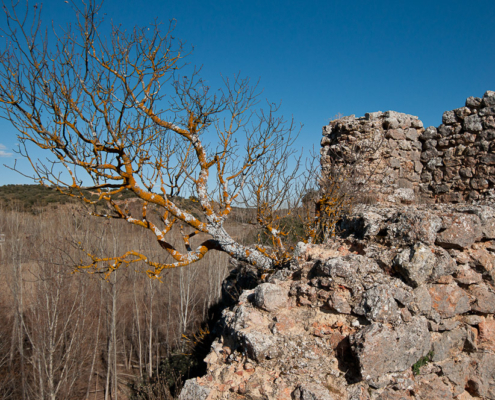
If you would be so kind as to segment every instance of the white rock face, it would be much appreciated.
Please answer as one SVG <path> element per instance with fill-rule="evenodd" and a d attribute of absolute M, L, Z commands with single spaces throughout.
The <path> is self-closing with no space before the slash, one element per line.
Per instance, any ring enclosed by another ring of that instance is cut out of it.
<path fill-rule="evenodd" d="M 287 306 L 288 298 L 287 293 L 281 287 L 274 284 L 268 283 L 263 283 L 256 288 L 254 294 L 254 304 L 258 307 L 263 309 L 267 311 L 274 311 L 282 307 Z"/>

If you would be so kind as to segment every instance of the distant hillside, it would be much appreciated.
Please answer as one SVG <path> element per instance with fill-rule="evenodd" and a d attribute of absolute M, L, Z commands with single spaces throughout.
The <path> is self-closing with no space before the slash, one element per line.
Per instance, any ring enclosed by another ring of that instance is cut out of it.
<path fill-rule="evenodd" d="M 69 203 L 77 204 L 81 202 L 78 199 L 61 194 L 54 188 L 34 184 L 32 185 L 10 185 L 0 186 L 0 206 L 3 208 L 12 209 L 14 208 L 21 211 L 31 212 L 37 208 L 50 206 L 55 207 Z M 136 197 L 133 193 L 129 191 L 125 191 L 116 196 L 120 200 Z M 94 196 L 87 190 L 82 191 L 89 197 Z"/>
<path fill-rule="evenodd" d="M 38 185 L 32 185 L 10 185 L 0 186 L 0 207 L 8 209 L 14 209 L 26 212 L 33 212 L 35 209 L 50 206 L 55 208 L 60 205 L 69 204 L 81 204 L 81 200 L 59 193 L 55 188 Z M 178 206 L 182 207 L 191 212 L 197 217 L 201 218 L 201 211 L 197 200 L 175 197 L 174 200 Z M 139 201 L 133 192 L 126 190 L 114 196 L 115 200 L 120 201 L 132 199 L 137 199 L 134 201 Z M 96 199 L 96 197 L 91 191 L 83 190 L 83 192 L 87 197 Z M 131 209 L 140 210 L 139 203 L 131 204 Z M 101 206 L 105 206 L 105 202 L 102 202 Z"/>
<path fill-rule="evenodd" d="M 0 186 L 0 209 L 13 210 L 32 213 L 36 214 L 40 208 L 57 208 L 63 205 L 82 205 L 81 201 L 76 198 L 61 194 L 55 188 L 32 184 L 34 185 L 8 185 Z M 252 225 L 256 218 L 256 209 L 233 207 L 228 220 L 228 224 L 243 226 L 245 230 L 252 230 L 246 225 Z M 189 212 L 204 223 L 206 220 L 198 200 L 194 197 L 186 198 L 176 196 L 172 198 L 176 205 Z M 302 235 L 303 231 L 302 222 L 296 217 L 282 216 L 281 223 L 284 231 L 289 232 L 288 242 L 298 242 L 297 237 Z M 113 197 L 118 202 L 129 200 L 126 207 L 133 216 L 138 216 L 142 211 L 141 200 L 137 198 L 133 192 L 126 190 Z M 152 206 L 148 208 L 149 214 L 159 221 L 162 210 L 156 207 Z M 108 213 L 108 204 L 103 200 L 98 206 L 98 212 Z M 262 234 L 259 238 L 249 238 L 250 241 L 260 240 L 264 243 L 267 242 L 267 236 Z M 86 196 L 96 198 L 91 191 L 83 190 Z"/>

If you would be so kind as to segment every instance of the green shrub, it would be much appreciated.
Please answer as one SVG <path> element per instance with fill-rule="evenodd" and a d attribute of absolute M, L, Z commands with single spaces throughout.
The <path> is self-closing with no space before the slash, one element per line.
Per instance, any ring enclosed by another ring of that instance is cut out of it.
<path fill-rule="evenodd" d="M 427 365 L 428 363 L 432 361 L 434 353 L 432 352 L 434 351 L 430 351 L 426 356 L 422 357 L 412 366 L 412 370 L 414 375 L 419 375 L 420 371 L 420 368 Z"/>

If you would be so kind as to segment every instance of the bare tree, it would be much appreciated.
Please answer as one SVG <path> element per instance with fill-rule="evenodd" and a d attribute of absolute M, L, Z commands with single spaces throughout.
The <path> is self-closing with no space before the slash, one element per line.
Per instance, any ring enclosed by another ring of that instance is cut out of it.
<path fill-rule="evenodd" d="M 259 217 L 258 221 L 278 246 L 274 250 L 242 245 L 231 237 L 224 226 L 237 197 L 256 187 L 251 194 L 262 209 L 283 204 L 283 196 L 270 186 L 274 184 L 281 169 L 287 167 L 294 138 L 293 125 L 277 115 L 278 106 L 270 102 L 257 110 L 261 92 L 245 78 L 224 79 L 224 88 L 215 92 L 200 78 L 198 70 L 191 71 L 184 63 L 187 52 L 182 44 L 172 37 L 173 23 L 164 31 L 160 23 L 128 31 L 112 25 L 110 37 L 102 36 L 104 22 L 99 19 L 100 5 L 90 0 L 81 8 L 73 5 L 77 23 L 55 32 L 44 31 L 40 17 L 41 7 L 21 10 L 17 3 L 4 8 L 7 21 L 3 34 L 8 40 L 0 58 L 0 103 L 5 115 L 17 129 L 22 154 L 28 158 L 35 172 L 34 179 L 43 185 L 55 185 L 60 192 L 80 198 L 89 205 L 103 199 L 111 207 L 111 213 L 92 212 L 95 216 L 121 219 L 150 231 L 173 260 L 165 263 L 153 261 L 135 249 L 113 257 L 88 253 L 91 261 L 79 266 L 109 273 L 123 265 L 140 261 L 148 264 L 150 276 L 158 276 L 163 269 L 186 266 L 199 260 L 211 250 L 217 250 L 261 268 L 271 268 L 283 253 L 282 236 L 272 225 L 269 218 Z M 142 209 L 137 216 L 117 203 L 114 197 L 127 188 L 143 201 Z M 178 195 L 193 196 L 198 200 L 203 216 L 199 219 L 176 201 Z M 28 150 L 33 145 L 52 153 L 52 161 L 42 162 L 31 157 Z M 183 225 L 181 250 L 168 239 L 168 235 L 176 225 Z M 82 190 L 87 179 L 93 182 L 86 187 L 97 194 L 97 200 Z M 160 211 L 160 221 L 154 221 L 149 214 L 152 206 Z M 199 234 L 204 238 L 193 247 L 191 239 Z M 189 76 L 180 75 L 181 70 L 190 72 Z M 276 201 L 270 200 L 265 196 L 276 196 Z"/>
<path fill-rule="evenodd" d="M 26 329 L 25 316 L 24 312 L 25 306 L 25 298 L 23 280 L 25 265 L 28 258 L 25 241 L 21 239 L 22 235 L 24 222 L 19 213 L 12 213 L 7 216 L 7 240 L 9 263 L 11 267 L 9 283 L 12 295 L 12 300 L 11 305 L 13 309 L 12 335 L 9 358 L 9 367 L 13 368 L 17 358 L 18 358 L 20 381 L 17 386 L 18 396 L 23 399 L 29 398 L 29 389 L 27 368 L 25 343 Z"/>
<path fill-rule="evenodd" d="M 53 400 L 65 398 L 71 398 L 74 394 L 74 386 L 81 373 L 82 368 L 89 358 L 89 352 L 87 347 L 88 333 L 93 327 L 90 323 L 90 318 L 86 316 L 90 300 L 86 283 L 83 279 L 73 280 L 68 274 L 55 251 L 40 245 L 41 254 L 37 254 L 38 260 L 29 277 L 32 282 L 31 296 L 34 300 L 26 313 L 29 319 L 29 323 L 26 329 L 27 341 L 31 348 L 30 362 L 32 366 L 34 391 L 39 397 Z"/>

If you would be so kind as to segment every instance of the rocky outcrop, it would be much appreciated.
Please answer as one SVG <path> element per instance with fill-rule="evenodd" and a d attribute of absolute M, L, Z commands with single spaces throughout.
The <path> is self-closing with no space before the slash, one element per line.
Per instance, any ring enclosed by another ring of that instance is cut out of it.
<path fill-rule="evenodd" d="M 324 175 L 331 177 L 336 171 L 345 176 L 340 182 L 367 187 L 366 195 L 350 215 L 344 216 L 337 226 L 338 237 L 323 245 L 298 244 L 295 253 L 296 259 L 288 268 L 263 276 L 247 269 L 232 274 L 223 287 L 231 300 L 217 325 L 217 336 L 206 359 L 207 374 L 186 382 L 180 400 L 250 399 L 255 400 L 304 400 L 495 399 L 495 211 L 493 195 L 495 184 L 495 92 L 488 91 L 482 98 L 468 97 L 465 107 L 444 113 L 442 126 L 425 128 L 417 117 L 392 111 L 366 114 L 363 118 L 346 117 L 333 121 L 323 129 L 321 159 Z"/>
<path fill-rule="evenodd" d="M 493 197 L 495 182 L 495 92 L 487 91 L 482 98 L 470 97 L 466 100 L 464 107 L 445 112 L 440 126 L 423 129 L 423 124 L 417 117 L 392 111 L 368 113 L 363 117 L 348 116 L 334 121 L 323 128 L 323 137 L 321 143 L 321 161 L 324 174 L 330 176 L 335 166 L 340 166 L 339 175 L 344 168 L 352 177 L 354 184 L 366 183 L 367 201 L 377 201 L 382 203 L 461 202 L 468 200 L 479 200 Z"/>
<path fill-rule="evenodd" d="M 360 206 L 340 224 L 341 236 L 324 246 L 298 244 L 299 265 L 273 275 L 253 289 L 244 291 L 234 306 L 224 310 L 218 335 L 207 358 L 207 375 L 187 381 L 180 398 L 184 400 L 200 399 L 272 399 L 276 400 L 339 399 L 495 399 L 495 240 L 493 229 L 495 210 L 491 206 L 437 205 L 390 207 L 379 205 Z"/>

